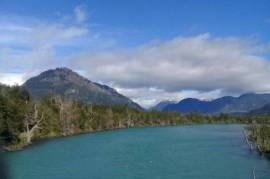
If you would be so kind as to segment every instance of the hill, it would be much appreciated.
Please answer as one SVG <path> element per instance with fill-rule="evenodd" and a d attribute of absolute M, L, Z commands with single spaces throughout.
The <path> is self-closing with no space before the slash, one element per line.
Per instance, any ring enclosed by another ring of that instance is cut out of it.
<path fill-rule="evenodd" d="M 89 80 L 81 76 L 77 73 L 67 68 L 57 68 L 55 69 L 46 71 L 35 77 L 31 78 L 24 83 L 23 87 L 29 91 L 32 96 L 36 99 L 40 99 L 46 96 L 53 95 L 53 96 L 57 95 L 73 100 L 78 101 L 89 104 L 101 104 L 112 105 L 116 104 L 127 105 L 134 108 L 142 109 L 140 106 L 128 98 L 108 86 L 96 83 Z"/>

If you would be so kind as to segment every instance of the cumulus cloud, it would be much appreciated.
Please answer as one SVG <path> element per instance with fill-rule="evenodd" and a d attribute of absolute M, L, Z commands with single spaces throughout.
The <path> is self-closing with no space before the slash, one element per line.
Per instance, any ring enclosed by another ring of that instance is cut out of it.
<path fill-rule="evenodd" d="M 193 90 L 205 93 L 218 90 L 223 94 L 237 94 L 245 92 L 263 92 L 270 91 L 269 75 L 270 71 L 270 63 L 258 54 L 264 46 L 255 44 L 250 40 L 241 39 L 229 37 L 227 38 L 216 38 L 207 33 L 192 37 L 177 37 L 167 41 L 147 44 L 133 49 L 124 49 L 93 54 L 85 54 L 72 60 L 72 65 L 79 69 L 86 71 L 91 79 L 98 79 L 106 83 L 110 83 L 124 89 L 130 89 L 153 88 L 158 89 L 167 93 L 173 93 L 188 90 Z"/>

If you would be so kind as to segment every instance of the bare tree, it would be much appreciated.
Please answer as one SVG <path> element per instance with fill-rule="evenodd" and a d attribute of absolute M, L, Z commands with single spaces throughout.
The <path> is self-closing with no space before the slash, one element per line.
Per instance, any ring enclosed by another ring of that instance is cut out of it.
<path fill-rule="evenodd" d="M 106 114 L 107 112 L 107 117 L 106 121 L 105 128 L 113 128 L 114 124 L 113 116 L 113 112 L 111 108 L 111 107 L 110 105 L 108 109 L 107 107 Z"/>
<path fill-rule="evenodd" d="M 58 105 L 59 109 L 59 118 L 61 126 L 61 129 L 62 135 L 68 135 L 73 133 L 73 129 L 72 122 L 74 116 L 72 112 L 73 112 L 73 102 L 71 101 L 65 100 L 60 97 L 57 97 L 56 100 L 56 104 Z"/>
<path fill-rule="evenodd" d="M 25 124 L 26 129 L 25 133 L 26 141 L 27 143 L 31 143 L 33 137 L 36 130 L 41 129 L 40 125 L 43 119 L 43 114 L 42 112 L 40 116 L 39 113 L 36 103 L 35 105 L 34 103 L 34 109 L 33 114 L 31 113 L 26 115 Z"/>
<path fill-rule="evenodd" d="M 134 125 L 133 122 L 131 118 L 131 115 L 128 108 L 126 108 L 126 115 L 127 119 L 126 117 L 126 123 L 128 128 L 131 127 L 135 126 Z"/>

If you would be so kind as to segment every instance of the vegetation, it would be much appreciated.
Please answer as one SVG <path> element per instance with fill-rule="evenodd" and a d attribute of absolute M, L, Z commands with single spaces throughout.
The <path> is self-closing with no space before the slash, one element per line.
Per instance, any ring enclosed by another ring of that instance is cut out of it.
<path fill-rule="evenodd" d="M 147 112 L 128 107 L 127 105 L 93 105 L 85 104 L 55 96 L 46 97 L 39 101 L 33 100 L 27 91 L 20 87 L 16 86 L 14 87 L 0 86 L 0 135 L 7 150 L 16 150 L 30 144 L 34 140 L 50 137 L 59 136 L 64 136 L 87 132 L 116 129 L 121 128 L 171 125 L 197 123 L 250 123 L 251 121 L 250 117 L 244 116 L 234 117 L 223 114 L 215 116 L 204 116 L 199 114 L 193 113 L 182 115 L 178 113 L 170 112 L 149 111 Z M 265 122 L 268 118 L 259 118 L 256 120 Z"/>
<path fill-rule="evenodd" d="M 253 124 L 248 127 L 248 131 L 250 132 L 249 137 L 251 141 L 255 144 L 257 149 L 261 152 L 268 153 L 270 153 L 270 125 L 268 124 Z"/>

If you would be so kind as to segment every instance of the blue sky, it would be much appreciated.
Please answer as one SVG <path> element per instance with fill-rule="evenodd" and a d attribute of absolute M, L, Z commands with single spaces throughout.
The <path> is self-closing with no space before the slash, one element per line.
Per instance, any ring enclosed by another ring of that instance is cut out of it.
<path fill-rule="evenodd" d="M 270 87 L 267 77 L 270 72 L 269 58 L 270 1 L 266 0 L 228 0 L 224 1 L 204 0 L 169 0 L 165 1 L 155 0 L 138 0 L 134 1 L 120 0 L 92 0 L 86 1 L 62 0 L 49 0 L 45 1 L 29 0 L 22 1 L 16 0 L 0 0 L 0 82 L 10 84 L 21 83 L 31 76 L 37 74 L 43 70 L 60 66 L 68 66 L 92 80 L 111 85 L 121 92 L 144 106 L 149 106 L 164 99 L 177 100 L 187 97 L 212 98 L 227 94 L 236 95 L 246 92 L 270 92 Z"/>
<path fill-rule="evenodd" d="M 0 0 L 0 12 L 3 14 L 22 16 L 50 21 L 53 21 L 60 16 L 70 14 L 76 6 L 83 5 L 88 16 L 87 22 L 95 27 L 96 30 L 102 31 L 104 35 L 111 36 L 117 35 L 125 39 L 119 39 L 125 45 L 136 45 L 154 39 L 167 39 L 179 35 L 193 35 L 208 32 L 216 36 L 224 36 L 255 37 L 262 41 L 269 41 L 270 1 L 266 0 L 228 0 L 224 1 L 206 0 L 196 1 L 198 0 L 170 0 L 166 1 L 156 0 L 138 0 L 134 1 L 120 0 L 93 0 L 83 1 L 65 0 L 67 1 L 55 0 L 42 1 L 34 0 L 27 0 L 23 3 L 19 0 Z"/>

